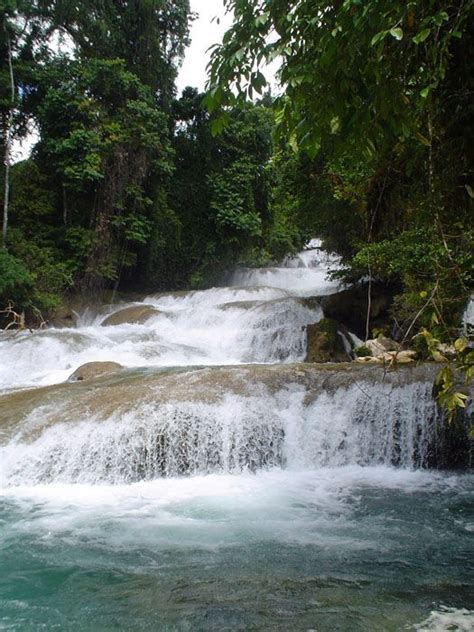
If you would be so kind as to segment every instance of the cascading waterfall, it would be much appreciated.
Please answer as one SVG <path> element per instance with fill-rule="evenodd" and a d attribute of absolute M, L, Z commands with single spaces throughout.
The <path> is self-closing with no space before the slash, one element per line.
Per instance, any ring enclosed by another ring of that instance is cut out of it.
<path fill-rule="evenodd" d="M 319 321 L 323 313 L 319 306 L 308 307 L 299 299 L 289 296 L 288 291 L 270 288 L 248 289 L 225 288 L 190 293 L 184 296 L 151 296 L 134 305 L 153 305 L 159 311 L 144 324 L 127 324 L 111 327 L 100 326 L 107 314 L 100 314 L 87 324 L 74 329 L 47 329 L 34 332 L 6 335 L 0 342 L 0 357 L 5 360 L 0 364 L 0 389 L 51 384 L 63 381 L 80 365 L 92 361 L 114 361 L 129 367 L 143 367 L 237 364 L 249 362 L 300 362 L 305 356 L 305 340 L 304 325 Z M 119 310 L 131 304 L 121 304 Z"/>
<path fill-rule="evenodd" d="M 251 388 L 239 393 L 228 391 L 217 397 L 209 388 L 209 379 L 213 381 L 214 392 L 226 379 L 225 369 L 196 373 L 192 389 L 202 394 L 189 401 L 177 401 L 173 396 L 173 388 L 181 395 L 191 377 L 186 373 L 159 380 L 140 401 L 128 401 L 126 410 L 106 416 L 99 410 L 90 418 L 85 416 L 62 423 L 50 423 L 49 417 L 57 417 L 57 411 L 43 412 L 44 429 L 35 429 L 39 436 L 30 441 L 20 433 L 1 452 L 0 485 L 24 485 L 30 483 L 98 483 L 121 484 L 167 476 L 203 474 L 213 472 L 235 472 L 281 466 L 291 469 L 352 465 L 399 465 L 410 468 L 426 466 L 433 458 L 433 448 L 437 433 L 436 410 L 431 394 L 432 386 L 426 375 L 418 375 L 413 383 L 400 384 L 401 375 L 389 376 L 385 383 L 376 385 L 365 380 L 362 374 L 360 381 L 350 376 L 346 384 L 329 390 L 323 386 L 329 375 L 319 376 L 316 369 L 304 375 L 303 384 L 291 383 L 293 375 L 288 372 L 288 384 L 273 392 L 265 384 L 269 375 L 254 376 Z M 312 373 L 324 381 L 316 395 L 310 391 Z M 161 402 L 160 391 L 166 388 L 169 401 Z"/>
<path fill-rule="evenodd" d="M 322 630 L 471 630 L 474 624 L 474 606 L 469 581 L 470 539 L 474 530 L 472 474 L 429 469 L 445 464 L 446 424 L 433 401 L 434 366 L 410 366 L 387 372 L 377 366 L 305 364 L 306 326 L 324 317 L 318 298 L 339 289 L 326 273 L 340 264 L 314 241 L 309 248 L 272 268 L 235 271 L 230 287 L 147 296 L 134 302 L 83 310 L 75 328 L 0 334 L 0 629 L 31 632 L 42 629 L 106 630 L 116 628 L 139 630 Z M 123 368 L 89 381 L 69 382 L 68 377 L 84 362 L 118 362 Z M 104 326 L 104 321 L 127 307 L 148 308 L 147 320 Z"/>

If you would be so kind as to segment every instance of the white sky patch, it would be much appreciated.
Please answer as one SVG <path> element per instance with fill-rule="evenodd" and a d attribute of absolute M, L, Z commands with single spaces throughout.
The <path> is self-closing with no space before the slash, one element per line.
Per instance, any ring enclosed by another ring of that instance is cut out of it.
<path fill-rule="evenodd" d="M 199 15 L 192 24 L 190 33 L 191 43 L 186 52 L 185 59 L 180 71 L 177 82 L 178 94 L 187 86 L 195 87 L 203 92 L 206 81 L 206 67 L 210 58 L 209 47 L 222 41 L 223 34 L 232 23 L 232 14 L 226 14 L 222 0 L 191 0 L 191 10 Z"/>
<path fill-rule="evenodd" d="M 191 10 L 199 15 L 191 26 L 190 36 L 191 43 L 186 52 L 184 62 L 180 70 L 177 81 L 178 97 L 186 86 L 197 87 L 200 92 L 204 90 L 207 79 L 206 67 L 210 59 L 211 51 L 207 50 L 214 44 L 221 43 L 225 31 L 231 26 L 233 19 L 233 14 L 225 11 L 223 0 L 191 0 Z M 280 90 L 275 77 L 279 66 L 279 59 L 262 68 L 274 95 L 279 94 Z"/>

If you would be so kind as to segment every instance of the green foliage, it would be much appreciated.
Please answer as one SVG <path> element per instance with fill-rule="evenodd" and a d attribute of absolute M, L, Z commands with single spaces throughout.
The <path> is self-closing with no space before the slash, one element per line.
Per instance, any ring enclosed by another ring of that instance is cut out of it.
<path fill-rule="evenodd" d="M 62 184 L 66 203 L 69 208 L 67 223 L 85 229 L 88 224 L 95 226 L 93 239 L 88 241 L 90 248 L 82 273 L 86 285 L 117 280 L 123 267 L 132 266 L 136 263 L 136 246 L 146 242 L 150 236 L 158 197 L 154 199 L 148 184 L 149 178 L 166 179 L 172 171 L 171 154 L 168 137 L 167 119 L 163 112 L 157 109 L 149 90 L 135 75 L 128 71 L 121 59 L 102 60 L 92 59 L 52 63 L 44 73 L 44 97 L 38 110 L 38 118 L 42 139 L 38 149 L 41 160 L 56 168 L 53 174 Z"/>
<path fill-rule="evenodd" d="M 218 137 L 212 135 L 213 119 L 202 106 L 202 96 L 188 87 L 174 106 L 176 129 L 173 143 L 176 169 L 171 182 L 169 201 L 181 225 L 179 249 L 169 255 L 174 261 L 175 278 L 170 281 L 179 287 L 190 282 L 195 286 L 216 282 L 224 270 L 239 263 L 245 265 L 262 265 L 295 249 L 301 238 L 292 216 L 292 198 L 290 192 L 284 200 L 276 186 L 283 181 L 281 164 L 272 157 L 274 147 L 272 139 L 273 123 L 271 112 L 265 103 L 249 104 L 242 110 L 228 112 L 229 123 Z"/>
<path fill-rule="evenodd" d="M 33 285 L 33 280 L 24 264 L 18 259 L 4 250 L 0 248 L 0 296 L 3 303 L 9 300 L 15 301 L 19 295 L 21 296 Z"/>
<path fill-rule="evenodd" d="M 354 352 L 357 357 L 368 357 L 372 355 L 372 353 L 369 348 L 364 345 L 354 348 Z"/>
<path fill-rule="evenodd" d="M 369 157 L 391 138 L 414 139 L 423 134 L 421 114 L 428 108 L 428 96 L 436 92 L 448 72 L 452 46 L 463 36 L 472 8 L 471 0 L 458 7 L 448 2 L 394 2 L 387 0 L 371 0 L 363 3 L 353 0 L 330 4 L 322 1 L 304 0 L 269 2 L 265 0 L 226 0 L 225 5 L 234 15 L 234 22 L 224 37 L 223 43 L 214 49 L 210 65 L 210 90 L 207 102 L 211 110 L 221 106 L 231 106 L 261 91 L 266 82 L 261 70 L 262 63 L 277 60 L 280 65 L 279 76 L 285 91 L 276 101 L 277 121 L 283 133 L 314 154 L 325 142 L 341 151 L 341 141 L 348 148 Z"/>
<path fill-rule="evenodd" d="M 445 349 L 438 339 L 424 327 L 418 336 L 423 339 L 432 358 L 439 362 L 447 363 L 438 372 L 435 382 L 437 389 L 437 399 L 441 407 L 447 412 L 448 420 L 451 424 L 457 409 L 465 409 L 470 398 L 469 389 L 474 378 L 474 351 L 466 338 L 462 337 L 456 339 L 451 349 Z"/>
<path fill-rule="evenodd" d="M 22 262 L 32 280 L 30 295 L 21 299 L 21 307 L 34 302 L 43 309 L 57 303 L 64 291 L 74 283 L 76 288 L 94 289 L 119 280 L 124 269 L 136 266 L 143 249 L 156 234 L 155 226 L 166 223 L 168 208 L 165 190 L 174 167 L 170 140 L 169 106 L 173 97 L 177 65 L 187 44 L 190 13 L 188 0 L 168 1 L 82 3 L 80 12 L 74 3 L 13 0 L 2 4 L 0 87 L 0 107 L 9 112 L 9 70 L 5 63 L 7 46 L 11 44 L 17 95 L 14 133 L 17 138 L 25 129 L 27 121 L 34 119 L 40 135 L 33 159 L 12 169 L 10 198 L 11 226 L 8 246 L 12 255 Z M 65 37 L 67 46 L 57 53 L 48 43 L 55 38 Z M 158 247 L 169 247 L 157 239 Z"/>

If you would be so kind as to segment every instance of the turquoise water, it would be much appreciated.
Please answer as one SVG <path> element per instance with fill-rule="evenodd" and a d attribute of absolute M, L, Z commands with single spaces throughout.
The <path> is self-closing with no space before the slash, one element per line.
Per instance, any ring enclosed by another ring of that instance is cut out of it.
<path fill-rule="evenodd" d="M 274 470 L 252 474 L 223 474 L 159 480 L 120 486 L 45 485 L 0 489 L 0 630 L 273 630 L 364 631 L 420 629 L 441 630 L 473 630 L 474 623 L 473 578 L 474 493 L 473 476 L 372 467 L 351 466 L 304 471 Z"/>

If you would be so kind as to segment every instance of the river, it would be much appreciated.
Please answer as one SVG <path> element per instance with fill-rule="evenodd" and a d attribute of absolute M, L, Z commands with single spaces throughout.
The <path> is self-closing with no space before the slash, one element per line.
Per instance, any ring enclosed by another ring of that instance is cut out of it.
<path fill-rule="evenodd" d="M 339 288 L 326 274 L 338 262 L 313 247 L 273 268 L 236 272 L 225 287 L 203 291 L 150 295 L 132 304 L 152 307 L 147 322 L 101 326 L 108 317 L 130 304 L 83 311 L 75 328 L 0 334 L 0 629 L 20 631 L 53 630 L 96 631 L 121 629 L 170 631 L 272 630 L 333 631 L 472 630 L 474 626 L 473 565 L 474 489 L 472 472 L 440 470 L 443 428 L 431 394 L 433 367 L 406 367 L 388 375 L 376 367 L 304 365 L 306 341 L 304 327 L 323 318 L 323 309 L 311 297 L 334 293 Z M 88 381 L 67 381 L 78 366 L 91 361 L 114 361 L 126 368 Z"/>

